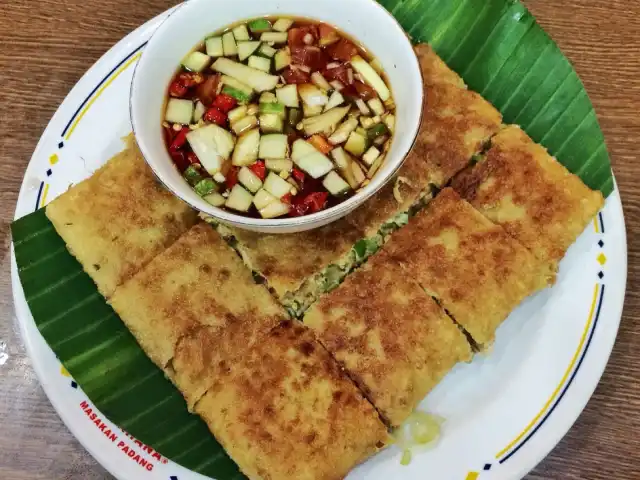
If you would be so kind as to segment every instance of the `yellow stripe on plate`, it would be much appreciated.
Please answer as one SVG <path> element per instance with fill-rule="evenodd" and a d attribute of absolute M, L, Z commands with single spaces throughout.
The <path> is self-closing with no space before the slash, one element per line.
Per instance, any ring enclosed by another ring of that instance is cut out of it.
<path fill-rule="evenodd" d="M 46 205 L 46 200 L 48 193 L 50 185 L 49 184 L 45 184 L 41 198 L 40 205 L 40 207 L 42 207 Z"/>
<path fill-rule="evenodd" d="M 73 123 L 66 136 L 65 139 L 69 140 L 75 129 L 79 123 L 91 107 L 95 102 L 110 85 L 125 71 L 134 63 L 140 58 L 142 52 L 139 52 L 117 70 L 113 75 L 96 93 L 87 104 L 81 112 Z"/>
<path fill-rule="evenodd" d="M 549 399 L 540 411 L 534 418 L 518 436 L 504 448 L 496 454 L 496 458 L 500 458 L 513 447 L 532 429 L 547 410 L 557 396 L 567 380 L 582 350 L 592 323 L 596 307 L 599 289 L 600 285 L 595 284 L 592 302 L 588 320 L 581 338 L 580 342 L 574 355 L 559 384 Z"/>

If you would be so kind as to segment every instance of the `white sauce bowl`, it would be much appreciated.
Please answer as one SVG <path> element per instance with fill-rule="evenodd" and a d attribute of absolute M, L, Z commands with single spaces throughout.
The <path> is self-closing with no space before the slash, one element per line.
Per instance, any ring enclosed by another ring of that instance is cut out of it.
<path fill-rule="evenodd" d="M 136 139 L 147 162 L 161 182 L 172 192 L 195 209 L 211 216 L 226 224 L 249 230 L 270 233 L 288 233 L 313 229 L 330 223 L 346 215 L 361 205 L 390 180 L 400 167 L 415 141 L 421 121 L 423 97 L 422 79 L 418 62 L 408 37 L 394 18 L 381 6 L 372 0 L 190 0 L 177 9 L 157 30 L 146 47 L 136 69 L 131 89 L 130 113 Z M 161 125 L 164 115 L 165 96 L 169 85 L 183 58 L 209 35 L 225 27 L 261 16 L 281 16 L 304 17 L 333 25 L 357 41 L 380 61 L 386 73 L 396 105 L 396 130 L 391 149 L 383 165 L 368 185 L 358 193 L 335 207 L 303 217 L 274 219 L 251 218 L 212 206 L 195 193 L 176 168 L 166 149 Z"/>

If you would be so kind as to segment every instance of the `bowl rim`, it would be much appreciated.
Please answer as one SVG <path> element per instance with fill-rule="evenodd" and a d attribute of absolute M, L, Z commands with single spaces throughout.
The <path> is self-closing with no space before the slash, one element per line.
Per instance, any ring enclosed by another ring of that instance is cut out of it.
<path fill-rule="evenodd" d="M 426 100 L 424 88 L 420 88 L 420 106 L 414 133 L 405 154 L 397 159 L 394 166 L 376 188 L 366 189 L 369 185 L 348 199 L 330 208 L 311 214 L 298 217 L 290 217 L 267 219 L 246 216 L 210 205 L 206 210 L 185 198 L 174 189 L 167 184 L 145 153 L 144 140 L 139 140 L 134 113 L 134 103 L 136 80 L 138 72 L 147 48 L 142 51 L 141 59 L 136 64 L 132 76 L 129 99 L 129 114 L 134 136 L 143 157 L 156 179 L 162 184 L 165 189 L 199 213 L 205 215 L 223 223 L 247 229 L 259 228 L 270 233 L 277 233 L 288 228 L 293 228 L 297 231 L 313 230 L 337 221 L 359 208 L 387 185 L 396 175 L 413 149 L 418 139 L 424 115 L 424 104 Z M 391 19 L 402 33 L 403 43 L 409 46 L 418 68 L 419 84 L 424 86 L 424 78 L 415 49 L 410 37 L 396 18 L 387 10 L 375 0 L 364 0 Z M 186 0 L 175 8 L 158 26 L 147 42 L 147 47 L 158 37 L 174 15 L 190 4 L 208 0 Z"/>

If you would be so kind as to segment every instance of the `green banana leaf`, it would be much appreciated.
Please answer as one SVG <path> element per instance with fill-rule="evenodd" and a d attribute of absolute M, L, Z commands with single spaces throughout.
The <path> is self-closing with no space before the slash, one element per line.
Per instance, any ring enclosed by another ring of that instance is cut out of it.
<path fill-rule="evenodd" d="M 243 477 L 198 417 L 188 413 L 182 396 L 146 356 L 118 317 L 99 294 L 94 284 L 65 246 L 41 209 L 13 223 L 12 232 L 17 263 L 24 292 L 39 331 L 94 405 L 112 421 L 168 458 L 194 471 L 222 480 Z M 501 110 L 507 123 L 519 123 L 534 139 L 543 144 L 570 170 L 580 176 L 586 184 L 608 196 L 614 187 L 608 154 L 591 102 L 572 66 L 520 2 L 509 0 L 380 0 L 381 4 L 392 12 L 416 42 L 428 41 L 450 66 L 460 73 L 467 83 Z"/>

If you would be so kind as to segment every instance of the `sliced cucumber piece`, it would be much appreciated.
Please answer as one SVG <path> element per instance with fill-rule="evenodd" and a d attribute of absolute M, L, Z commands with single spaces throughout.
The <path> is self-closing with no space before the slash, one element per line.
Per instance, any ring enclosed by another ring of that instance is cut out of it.
<path fill-rule="evenodd" d="M 187 167 L 183 173 L 183 176 L 188 183 L 193 186 L 200 182 L 203 178 L 200 169 L 196 166 L 192 164 Z"/>
<path fill-rule="evenodd" d="M 240 62 L 244 61 L 252 55 L 260 48 L 261 42 L 257 41 L 243 41 L 237 43 L 238 51 L 238 55 Z"/>
<path fill-rule="evenodd" d="M 303 119 L 303 127 L 306 135 L 314 135 L 336 127 L 341 120 L 347 115 L 350 109 L 350 106 L 345 106 L 332 109 L 320 115 L 310 118 Z"/>
<path fill-rule="evenodd" d="M 259 108 L 260 114 L 276 114 L 284 118 L 286 114 L 286 110 L 284 105 L 278 102 L 273 103 L 261 103 Z"/>
<path fill-rule="evenodd" d="M 362 76 L 366 83 L 375 89 L 382 101 L 387 101 L 391 96 L 390 91 L 384 81 L 371 65 L 358 55 L 356 55 L 351 60 L 352 67 Z"/>
<path fill-rule="evenodd" d="M 266 32 L 271 30 L 272 28 L 270 21 L 266 19 L 262 18 L 260 19 L 256 19 L 249 22 L 248 27 L 251 32 L 255 34 Z"/>
<path fill-rule="evenodd" d="M 326 91 L 332 90 L 331 86 L 320 72 L 317 71 L 311 74 L 311 80 L 313 84 L 322 89 Z"/>
<path fill-rule="evenodd" d="M 292 148 L 292 153 L 291 157 L 294 162 L 296 162 L 308 155 L 318 152 L 313 145 L 306 141 L 301 139 L 294 141 Z"/>
<path fill-rule="evenodd" d="M 274 57 L 274 55 L 276 55 L 277 50 L 270 46 L 266 44 L 262 44 L 257 53 L 265 57 L 270 58 Z"/>
<path fill-rule="evenodd" d="M 332 170 L 334 167 L 333 163 L 324 155 L 317 150 L 309 143 L 300 139 L 294 142 L 293 146 L 292 159 L 297 166 L 316 179 L 322 177 Z"/>
<path fill-rule="evenodd" d="M 372 147 L 363 155 L 362 159 L 365 164 L 369 167 L 371 167 L 379 157 L 381 153 L 377 148 L 373 147 Z"/>
<path fill-rule="evenodd" d="M 314 117 L 320 115 L 323 111 L 323 106 L 319 105 L 315 106 L 310 106 L 305 103 L 303 103 L 303 117 L 306 118 Z"/>
<path fill-rule="evenodd" d="M 193 117 L 194 107 L 193 101 L 185 99 L 169 98 L 165 114 L 165 119 L 167 122 L 186 125 L 190 124 Z"/>
<path fill-rule="evenodd" d="M 246 25 L 242 24 L 240 25 L 239 25 L 233 29 L 233 34 L 235 38 L 236 41 L 246 41 L 250 40 L 250 36 L 247 28 Z"/>
<path fill-rule="evenodd" d="M 340 196 L 346 193 L 350 189 L 350 185 L 339 175 L 334 171 L 330 171 L 324 179 L 322 183 L 325 188 L 334 196 Z"/>
<path fill-rule="evenodd" d="M 222 94 L 223 93 L 232 97 L 237 100 L 241 104 L 247 104 L 251 100 L 251 96 L 242 91 L 228 85 L 225 85 L 222 90 Z"/>
<path fill-rule="evenodd" d="M 391 114 L 389 114 L 383 118 L 383 121 L 388 128 L 391 133 L 394 133 L 395 129 L 395 116 Z"/>
<path fill-rule="evenodd" d="M 287 107 L 294 108 L 299 108 L 299 99 L 297 91 L 297 87 L 295 84 L 291 84 L 276 90 L 277 101 Z"/>
<path fill-rule="evenodd" d="M 253 202 L 257 209 L 260 210 L 266 207 L 270 204 L 278 200 L 277 198 L 268 192 L 263 188 L 259 189 L 254 196 Z"/>
<path fill-rule="evenodd" d="M 226 200 L 221 194 L 217 193 L 212 193 L 210 194 L 205 196 L 202 198 L 210 204 L 216 207 L 220 207 L 224 205 L 226 201 Z"/>
<path fill-rule="evenodd" d="M 277 103 L 277 98 L 275 94 L 271 92 L 265 92 L 260 96 L 259 101 L 260 104 L 273 103 Z"/>
<path fill-rule="evenodd" d="M 211 67 L 215 70 L 225 75 L 232 77 L 259 92 L 274 90 L 279 80 L 279 76 L 270 75 L 264 72 L 233 61 L 226 58 L 218 58 Z"/>
<path fill-rule="evenodd" d="M 193 120 L 196 124 L 203 116 L 206 111 L 206 107 L 205 106 L 202 102 L 198 101 L 197 101 L 195 105 L 193 116 Z"/>
<path fill-rule="evenodd" d="M 365 116 L 361 116 L 359 120 L 362 127 L 366 129 L 370 128 L 371 127 L 375 124 L 374 120 L 370 117 Z"/>
<path fill-rule="evenodd" d="M 329 99 L 326 93 L 315 85 L 311 84 L 302 84 L 298 86 L 298 92 L 303 102 L 307 105 L 311 107 L 320 106 L 324 106 L 328 104 Z"/>
<path fill-rule="evenodd" d="M 230 125 L 232 129 L 236 135 L 240 135 L 249 130 L 254 128 L 258 126 L 258 118 L 254 115 L 249 115 L 251 116 L 246 116 L 235 122 Z"/>
<path fill-rule="evenodd" d="M 244 188 L 240 184 L 236 184 L 231 191 L 226 201 L 225 206 L 231 209 L 242 212 L 247 212 L 250 208 L 253 201 L 253 196 Z"/>
<path fill-rule="evenodd" d="M 350 156 L 350 155 L 345 152 L 343 148 L 339 147 L 331 151 L 331 155 L 340 172 L 344 178 L 349 184 L 352 189 L 356 189 L 361 186 L 361 182 L 358 182 L 356 178 L 353 173 L 352 164 L 354 161 Z"/>
<path fill-rule="evenodd" d="M 203 196 L 208 195 L 212 193 L 217 191 L 218 186 L 211 177 L 203 179 L 194 186 L 194 189 L 198 195 Z"/>
<path fill-rule="evenodd" d="M 379 98 L 370 99 L 367 103 L 369 107 L 375 114 L 376 115 L 383 115 L 385 112 L 385 108 L 383 104 Z"/>
<path fill-rule="evenodd" d="M 270 114 L 262 114 L 259 118 L 260 128 L 263 133 L 281 133 L 284 129 L 284 124 L 283 119 L 281 115 L 269 113 Z"/>
<path fill-rule="evenodd" d="M 351 134 L 358 126 L 358 121 L 356 118 L 350 117 L 341 124 L 333 134 L 328 139 L 330 143 L 334 145 L 338 145 L 346 142 Z"/>
<path fill-rule="evenodd" d="M 272 159 L 266 158 L 265 163 L 267 169 L 278 173 L 285 172 L 290 172 L 293 167 L 293 161 L 286 159 Z"/>
<path fill-rule="evenodd" d="M 294 23 L 294 21 L 290 19 L 281 18 L 276 21 L 273 25 L 273 30 L 277 31 L 278 32 L 287 32 L 291 27 Z"/>
<path fill-rule="evenodd" d="M 264 72 L 270 72 L 271 68 L 271 59 L 259 56 L 253 55 L 249 57 L 248 66 Z"/>
<path fill-rule="evenodd" d="M 246 105 L 242 105 L 232 110 L 228 113 L 228 118 L 230 122 L 230 123 L 234 123 L 239 120 L 247 116 L 248 107 Z"/>
<path fill-rule="evenodd" d="M 238 54 L 237 45 L 235 38 L 232 32 L 227 32 L 222 36 L 223 44 L 223 48 L 225 57 L 235 56 Z"/>
<path fill-rule="evenodd" d="M 187 70 L 194 72 L 201 72 L 209 65 L 211 61 L 211 57 L 199 51 L 192 52 L 183 59 L 182 64 Z"/>
<path fill-rule="evenodd" d="M 216 58 L 224 56 L 224 53 L 222 37 L 212 37 L 205 40 L 205 46 L 207 55 Z"/>
<path fill-rule="evenodd" d="M 328 103 L 325 107 L 325 111 L 331 110 L 333 108 L 337 107 L 341 105 L 345 102 L 345 100 L 341 93 L 337 91 L 334 91 L 329 98 L 329 102 Z"/>
<path fill-rule="evenodd" d="M 247 85 L 232 77 L 225 75 L 223 75 L 221 80 L 223 85 L 227 85 L 236 89 L 242 92 L 249 97 L 253 96 L 254 91 L 251 87 Z"/>
<path fill-rule="evenodd" d="M 251 130 L 244 133 L 239 137 L 232 158 L 232 164 L 235 166 L 249 166 L 256 162 L 258 158 L 260 143 L 260 133 L 258 128 Z"/>
<path fill-rule="evenodd" d="M 235 144 L 233 135 L 229 132 L 215 124 L 211 124 L 191 131 L 187 134 L 187 140 L 203 166 L 212 177 L 217 173 L 225 171 L 225 164 L 229 159 L 234 148 Z"/>
<path fill-rule="evenodd" d="M 240 169 L 238 173 L 238 181 L 248 190 L 252 193 L 255 193 L 262 188 L 262 182 L 259 177 L 248 168 L 245 166 Z"/>
<path fill-rule="evenodd" d="M 285 32 L 267 32 L 261 34 L 260 41 L 267 43 L 282 44 L 287 43 L 288 39 L 288 34 Z"/>
<path fill-rule="evenodd" d="M 354 176 L 356 180 L 359 184 L 362 184 L 366 179 L 366 177 L 358 162 L 357 161 L 353 161 L 351 165 L 351 169 Z"/>
<path fill-rule="evenodd" d="M 366 149 L 366 138 L 358 133 L 356 132 L 352 132 L 345 146 L 345 150 L 357 157 L 361 157 L 364 153 Z"/>
<path fill-rule="evenodd" d="M 264 208 L 259 211 L 262 217 L 266 219 L 276 218 L 288 214 L 290 210 L 290 206 L 278 200 L 271 203 Z"/>
<path fill-rule="evenodd" d="M 369 141 L 373 141 L 380 137 L 387 135 L 389 133 L 388 129 L 386 125 L 382 123 L 378 123 L 370 127 L 366 132 L 366 136 Z"/>
<path fill-rule="evenodd" d="M 270 171 L 264 183 L 263 188 L 268 192 L 277 198 L 281 198 L 290 192 L 291 186 L 288 182 L 276 174 Z"/>
<path fill-rule="evenodd" d="M 264 159 L 278 159 L 287 158 L 289 155 L 289 147 L 287 135 L 281 134 L 270 134 L 268 135 L 263 135 L 260 139 L 259 158 Z"/>
<path fill-rule="evenodd" d="M 300 109 L 296 108 L 290 108 L 288 118 L 288 124 L 292 127 L 296 127 L 302 120 L 304 118 L 303 113 Z"/>
<path fill-rule="evenodd" d="M 275 53 L 274 66 L 275 71 L 280 71 L 292 64 L 292 61 L 289 47 L 285 47 Z"/>

